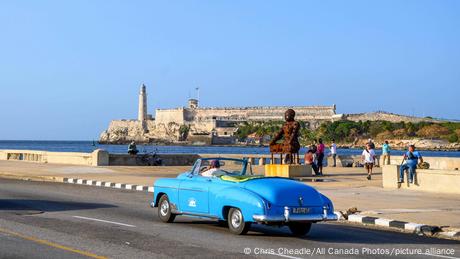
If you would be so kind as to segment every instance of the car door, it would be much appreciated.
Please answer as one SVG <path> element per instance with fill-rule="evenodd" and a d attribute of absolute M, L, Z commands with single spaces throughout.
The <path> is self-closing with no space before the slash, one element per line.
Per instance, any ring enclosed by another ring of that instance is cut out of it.
<path fill-rule="evenodd" d="M 198 174 L 199 170 L 200 164 L 194 166 L 198 168 L 198 170 L 193 170 L 189 177 L 181 181 L 179 188 L 179 207 L 182 212 L 186 213 L 205 214 L 207 215 L 209 212 L 209 186 L 212 180 L 208 177 L 203 177 Z"/>

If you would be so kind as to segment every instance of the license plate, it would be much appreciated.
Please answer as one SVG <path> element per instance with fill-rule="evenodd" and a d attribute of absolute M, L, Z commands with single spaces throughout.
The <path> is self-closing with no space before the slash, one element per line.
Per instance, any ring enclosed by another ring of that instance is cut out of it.
<path fill-rule="evenodd" d="M 292 213 L 295 214 L 307 214 L 309 212 L 309 208 L 292 208 Z"/>

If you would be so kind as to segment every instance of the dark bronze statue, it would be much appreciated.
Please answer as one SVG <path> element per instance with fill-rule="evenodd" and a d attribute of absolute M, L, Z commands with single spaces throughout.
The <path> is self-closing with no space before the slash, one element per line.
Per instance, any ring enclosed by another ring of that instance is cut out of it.
<path fill-rule="evenodd" d="M 286 154 L 285 158 L 285 162 L 288 163 L 288 162 L 292 164 L 295 161 L 293 156 L 297 155 L 297 164 L 298 162 L 298 153 L 300 149 L 300 144 L 298 139 L 299 135 L 300 125 L 295 119 L 295 111 L 292 109 L 288 109 L 285 113 L 285 119 L 286 121 L 280 131 L 275 135 L 270 144 L 270 150 L 272 154 L 277 153 Z M 281 140 L 283 137 L 283 144 L 277 144 L 277 141 Z"/>

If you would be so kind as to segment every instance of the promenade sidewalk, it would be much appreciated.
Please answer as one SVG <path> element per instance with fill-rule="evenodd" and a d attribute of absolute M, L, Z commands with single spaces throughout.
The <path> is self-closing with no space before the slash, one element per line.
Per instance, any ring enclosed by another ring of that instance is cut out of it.
<path fill-rule="evenodd" d="M 371 216 L 430 225 L 445 226 L 460 228 L 460 195 L 439 194 L 406 190 L 390 190 L 382 188 L 381 169 L 377 167 L 372 180 L 368 182 L 363 168 L 325 168 L 325 177 L 312 177 L 304 179 L 306 183 L 315 187 L 330 198 L 334 203 L 336 211 L 344 211 L 352 207 L 356 207 L 364 214 Z M 54 181 L 60 182 L 64 178 L 74 178 L 110 182 L 152 186 L 156 179 L 166 177 L 172 177 L 191 168 L 187 166 L 135 167 L 122 166 L 98 167 L 32 163 L 28 162 L 0 161 L 0 177 L 37 180 Z M 263 173 L 263 167 L 256 166 L 253 170 L 257 173 Z M 310 179 L 321 179 L 323 182 L 310 182 Z"/>

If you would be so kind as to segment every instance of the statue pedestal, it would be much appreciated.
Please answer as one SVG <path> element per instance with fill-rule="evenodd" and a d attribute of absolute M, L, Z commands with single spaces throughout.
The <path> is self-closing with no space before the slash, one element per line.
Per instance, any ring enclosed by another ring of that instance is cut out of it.
<path fill-rule="evenodd" d="M 274 176 L 290 178 L 299 177 L 303 177 L 312 176 L 312 167 L 309 165 L 286 164 L 268 164 L 266 165 L 265 166 L 265 176 Z"/>

